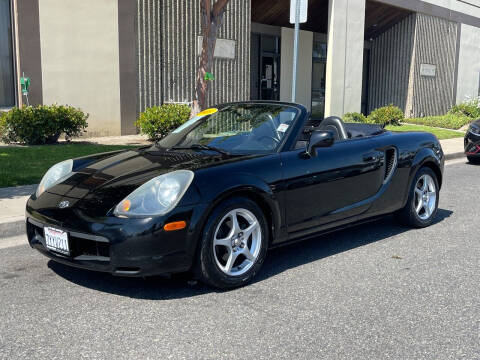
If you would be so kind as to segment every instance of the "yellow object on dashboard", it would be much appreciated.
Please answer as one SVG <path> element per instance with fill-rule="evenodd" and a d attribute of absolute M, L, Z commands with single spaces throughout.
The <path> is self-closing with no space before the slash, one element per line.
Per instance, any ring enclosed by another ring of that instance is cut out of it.
<path fill-rule="evenodd" d="M 207 109 L 197 114 L 198 117 L 203 116 L 205 116 L 213 114 L 219 111 L 218 110 L 217 108 L 209 108 L 211 109 Z"/>

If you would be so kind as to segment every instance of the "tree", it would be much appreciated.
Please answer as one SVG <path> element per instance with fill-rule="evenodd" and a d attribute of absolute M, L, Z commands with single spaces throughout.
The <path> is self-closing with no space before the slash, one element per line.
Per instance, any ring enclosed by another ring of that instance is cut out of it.
<path fill-rule="evenodd" d="M 225 11 L 229 0 L 218 0 L 212 5 L 212 0 L 201 0 L 202 32 L 203 37 L 202 50 L 199 66 L 197 71 L 196 94 L 192 109 L 192 115 L 196 115 L 203 109 L 206 107 L 206 99 L 208 87 L 208 78 L 212 68 L 217 37 L 217 33 L 222 24 Z"/>

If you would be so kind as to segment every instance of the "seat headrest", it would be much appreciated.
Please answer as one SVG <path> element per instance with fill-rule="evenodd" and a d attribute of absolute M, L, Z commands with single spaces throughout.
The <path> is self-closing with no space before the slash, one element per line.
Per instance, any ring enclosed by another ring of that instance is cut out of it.
<path fill-rule="evenodd" d="M 343 122 L 342 119 L 336 116 L 331 116 L 326 118 L 322 121 L 318 127 L 318 129 L 322 130 L 323 129 L 327 130 L 332 129 L 333 126 L 336 129 L 338 133 L 338 137 L 343 140 L 348 139 L 348 135 Z"/>

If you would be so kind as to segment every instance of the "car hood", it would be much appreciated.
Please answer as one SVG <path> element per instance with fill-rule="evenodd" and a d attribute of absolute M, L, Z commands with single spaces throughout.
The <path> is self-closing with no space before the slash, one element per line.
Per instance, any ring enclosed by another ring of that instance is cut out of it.
<path fill-rule="evenodd" d="M 74 160 L 74 169 L 70 177 L 48 190 L 49 193 L 59 195 L 70 199 L 72 207 L 82 211 L 91 216 L 104 216 L 121 201 L 138 187 L 155 177 L 176 170 L 189 170 L 194 171 L 209 167 L 221 165 L 226 162 L 237 161 L 245 156 L 210 155 L 203 152 L 191 151 L 168 151 L 153 147 L 136 150 L 132 150 L 89 157 Z"/>

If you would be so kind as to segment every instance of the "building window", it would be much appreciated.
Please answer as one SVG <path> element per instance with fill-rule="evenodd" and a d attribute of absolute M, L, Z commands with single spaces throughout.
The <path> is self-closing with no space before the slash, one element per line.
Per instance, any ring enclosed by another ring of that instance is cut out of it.
<path fill-rule="evenodd" d="M 326 70 L 327 48 L 327 44 L 322 42 L 317 42 L 315 41 L 313 45 L 312 91 L 312 105 L 311 107 L 312 119 L 323 119 L 325 110 L 325 98 Z"/>
<path fill-rule="evenodd" d="M 15 83 L 13 59 L 12 30 L 10 0 L 0 0 L 0 107 L 4 108 L 7 107 L 11 107 L 15 105 Z"/>

